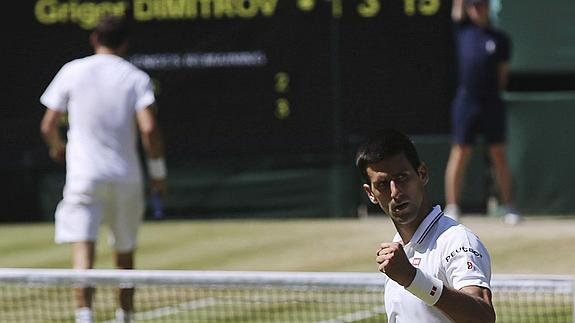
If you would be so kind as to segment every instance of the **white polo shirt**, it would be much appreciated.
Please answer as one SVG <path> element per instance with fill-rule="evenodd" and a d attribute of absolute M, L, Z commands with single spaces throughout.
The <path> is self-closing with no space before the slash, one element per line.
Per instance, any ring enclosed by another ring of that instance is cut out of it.
<path fill-rule="evenodd" d="M 440 206 L 435 206 L 420 225 L 409 243 L 403 245 L 406 254 L 412 264 L 424 272 L 442 280 L 445 286 L 457 289 L 471 285 L 490 288 L 491 272 L 491 263 L 489 254 L 483 244 L 476 235 L 463 225 L 452 219 L 443 215 Z M 429 306 L 397 283 L 386 276 L 385 295 L 385 306 L 389 322 L 452 322 L 449 318 L 434 306 Z M 401 242 L 401 237 L 396 233 L 393 242 Z"/>
<path fill-rule="evenodd" d="M 97 54 L 69 62 L 62 67 L 40 98 L 41 103 L 48 108 L 61 112 L 68 112 L 69 127 L 66 157 L 67 179 L 102 180 L 111 181 L 140 182 L 142 177 L 137 150 L 137 137 L 136 112 L 153 104 L 155 100 L 151 80 L 147 74 L 119 56 L 104 54 Z"/>

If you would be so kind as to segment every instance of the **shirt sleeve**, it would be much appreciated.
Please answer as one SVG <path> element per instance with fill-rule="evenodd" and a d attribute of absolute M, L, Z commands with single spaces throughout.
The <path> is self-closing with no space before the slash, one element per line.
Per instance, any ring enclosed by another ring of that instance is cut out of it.
<path fill-rule="evenodd" d="M 66 112 L 70 93 L 69 88 L 69 83 L 68 68 L 65 64 L 58 72 L 46 89 L 40 98 L 40 102 L 46 107 L 60 112 Z"/>
<path fill-rule="evenodd" d="M 446 240 L 443 256 L 442 263 L 449 285 L 456 289 L 460 289 L 466 286 L 477 286 L 490 288 L 491 272 L 491 261 L 487 250 L 478 237 L 468 230 L 462 227 L 454 227 Z"/>
<path fill-rule="evenodd" d="M 136 100 L 136 104 L 135 106 L 136 110 L 141 110 L 151 105 L 155 102 L 155 97 L 153 89 L 153 85 L 151 80 L 149 76 L 143 72 L 141 72 L 140 76 L 135 86 Z"/>

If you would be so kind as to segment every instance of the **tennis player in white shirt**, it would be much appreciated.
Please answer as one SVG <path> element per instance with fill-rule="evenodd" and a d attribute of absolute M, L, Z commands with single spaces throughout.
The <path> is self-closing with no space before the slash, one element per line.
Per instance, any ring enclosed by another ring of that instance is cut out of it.
<path fill-rule="evenodd" d="M 495 314 L 490 286 L 491 274 L 491 265 L 489 253 L 478 237 L 466 227 L 443 214 L 440 207 L 431 205 L 426 192 L 426 186 L 429 180 L 427 167 L 420 159 L 412 141 L 404 133 L 391 129 L 384 129 L 357 150 L 356 164 L 365 181 L 363 187 L 370 201 L 380 206 L 393 222 L 397 233 L 392 241 L 380 243 L 376 258 L 379 271 L 385 274 L 385 307 L 389 322 L 495 322 Z"/>
<path fill-rule="evenodd" d="M 127 28 L 125 22 L 118 18 L 104 16 L 89 38 L 96 54 L 68 62 L 59 71 L 40 98 L 41 103 L 47 108 L 41 123 L 41 132 L 49 148 L 50 155 L 55 161 L 66 162 L 66 180 L 62 200 L 57 207 L 55 217 L 55 239 L 57 243 L 73 243 L 73 268 L 78 269 L 93 269 L 95 254 L 95 245 L 100 224 L 105 224 L 110 228 L 109 240 L 115 251 L 115 266 L 121 269 L 134 269 L 134 254 L 137 244 L 137 234 L 145 209 L 143 177 L 137 150 L 138 131 L 147 157 L 151 190 L 161 195 L 165 194 L 166 167 L 163 155 L 163 141 L 157 123 L 153 106 L 155 99 L 151 80 L 147 74 L 121 57 L 127 50 Z M 89 288 L 76 288 L 77 307 L 76 322 L 87 323 L 93 322 L 92 306 L 93 290 Z M 119 292 L 118 322 L 130 322 L 133 310 L 133 288 L 121 288 Z M 59 121 L 64 113 L 68 113 L 69 127 L 66 143 L 59 133 Z"/>

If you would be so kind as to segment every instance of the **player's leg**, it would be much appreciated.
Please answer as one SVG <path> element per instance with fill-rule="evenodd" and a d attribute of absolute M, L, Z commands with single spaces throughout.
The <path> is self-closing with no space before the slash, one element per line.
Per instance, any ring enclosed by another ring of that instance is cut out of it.
<path fill-rule="evenodd" d="M 117 269 L 134 269 L 136 264 L 134 260 L 139 228 L 142 222 L 145 208 L 143 186 L 141 183 L 117 183 L 114 185 L 115 207 L 114 215 L 109 221 L 110 233 L 109 240 L 115 251 L 116 265 Z M 118 290 L 118 303 L 119 307 L 116 313 L 116 318 L 118 322 L 131 322 L 135 308 L 134 303 L 134 288 L 129 286 L 121 286 Z"/>
<path fill-rule="evenodd" d="M 475 139 L 477 130 L 476 128 L 477 108 L 476 104 L 468 99 L 463 95 L 458 95 L 455 99 L 451 114 L 451 122 L 452 144 L 444 176 L 445 204 L 444 214 L 458 221 L 461 212 L 459 206 L 460 198 L 468 163 L 472 154 L 472 149 Z"/>
<path fill-rule="evenodd" d="M 491 102 L 492 109 L 486 109 L 483 122 L 485 129 L 485 135 L 488 145 L 488 153 L 496 183 L 499 190 L 500 203 L 503 205 L 505 222 L 509 224 L 517 224 L 521 218 L 519 214 L 516 210 L 513 204 L 512 187 L 512 176 L 506 152 L 506 113 L 505 108 L 501 102 Z"/>
<path fill-rule="evenodd" d="M 95 243 L 92 241 L 73 242 L 73 268 L 78 270 L 93 269 L 95 258 Z M 78 310 L 77 321 L 82 322 L 90 322 L 91 313 L 92 303 L 94 291 L 94 287 L 75 287 L 75 297 Z"/>
<path fill-rule="evenodd" d="M 460 196 L 463 186 L 466 171 L 472 152 L 472 147 L 469 145 L 465 145 L 453 144 L 450 153 L 445 172 L 445 195 L 446 201 L 445 214 L 457 220 L 460 214 L 459 204 L 460 200 Z"/>
<path fill-rule="evenodd" d="M 489 155 L 493 169 L 494 176 L 500 193 L 500 200 L 503 205 L 504 211 L 504 219 L 507 224 L 517 224 L 520 220 L 520 216 L 513 204 L 512 187 L 512 177 L 506 154 L 506 145 L 502 143 L 490 145 L 488 149 Z"/>
<path fill-rule="evenodd" d="M 493 167 L 495 180 L 499 189 L 501 202 L 503 204 L 508 204 L 512 202 L 512 195 L 511 172 L 507 161 L 506 152 L 506 145 L 501 143 L 500 144 L 496 144 L 488 146 L 488 152 L 492 167 Z"/>
<path fill-rule="evenodd" d="M 134 288 L 127 286 L 123 286 L 118 289 L 118 296 L 119 308 L 116 313 L 117 322 L 123 322 L 127 323 L 132 321 L 132 317 L 134 310 Z M 115 257 L 116 267 L 119 269 L 134 269 L 134 254 L 131 250 L 126 252 L 116 252 Z"/>
<path fill-rule="evenodd" d="M 100 193 L 104 190 L 97 183 L 90 181 L 85 181 L 73 180 L 66 183 L 64 190 L 64 198 L 58 205 L 55 216 L 55 241 L 58 243 L 72 243 L 72 261 L 74 269 L 88 269 L 93 268 L 95 257 L 95 242 L 97 238 L 99 226 L 102 215 L 102 206 Z M 76 318 L 76 322 L 81 323 L 90 323 L 93 321 L 91 309 L 94 289 L 90 287 L 75 287 L 75 300 L 77 305 Z"/>

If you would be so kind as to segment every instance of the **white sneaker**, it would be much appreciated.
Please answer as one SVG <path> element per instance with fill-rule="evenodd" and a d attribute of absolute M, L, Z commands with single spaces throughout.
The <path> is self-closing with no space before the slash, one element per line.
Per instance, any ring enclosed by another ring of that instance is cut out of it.
<path fill-rule="evenodd" d="M 119 323 L 129 323 L 133 322 L 133 313 L 128 311 L 125 311 L 121 309 L 117 309 L 116 312 L 116 322 Z"/>
<path fill-rule="evenodd" d="M 519 223 L 521 220 L 521 216 L 515 212 L 509 212 L 504 215 L 504 223 L 511 225 L 515 225 Z"/>
<path fill-rule="evenodd" d="M 512 204 L 507 204 L 506 206 L 505 204 L 503 208 L 504 212 L 504 223 L 511 225 L 515 225 L 521 222 L 521 217 L 519 213 Z"/>
<path fill-rule="evenodd" d="M 459 221 L 459 218 L 461 214 L 460 210 L 458 206 L 454 204 L 447 204 L 444 210 L 445 217 L 446 216 L 456 221 Z"/>
<path fill-rule="evenodd" d="M 81 308 L 76 309 L 75 314 L 75 322 L 78 323 L 93 323 L 93 313 L 91 309 L 87 307 L 83 307 Z"/>

